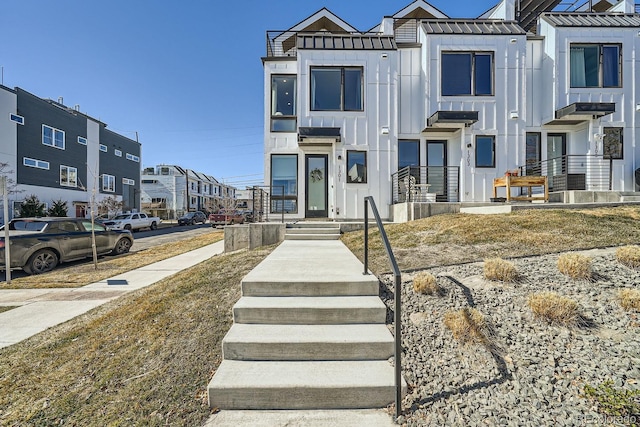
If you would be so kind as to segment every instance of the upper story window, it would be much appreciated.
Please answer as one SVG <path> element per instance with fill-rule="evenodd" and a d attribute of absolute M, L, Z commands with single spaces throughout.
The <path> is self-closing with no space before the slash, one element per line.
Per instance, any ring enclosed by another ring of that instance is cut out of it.
<path fill-rule="evenodd" d="M 118 157 L 122 157 L 122 151 L 118 149 L 114 149 L 114 155 Z"/>
<path fill-rule="evenodd" d="M 62 186 L 77 187 L 77 168 L 68 166 L 60 165 L 60 185 Z"/>
<path fill-rule="evenodd" d="M 363 111 L 363 67 L 316 67 L 311 69 L 311 104 L 310 109 L 314 111 Z"/>
<path fill-rule="evenodd" d="M 133 155 L 129 153 L 126 153 L 126 159 L 129 160 L 136 162 L 139 162 L 140 160 L 141 159 L 137 156 Z"/>
<path fill-rule="evenodd" d="M 295 75 L 282 75 L 278 76 L 274 75 L 271 79 L 271 132 L 295 132 L 297 127 L 296 112 L 296 82 L 297 80 Z"/>
<path fill-rule="evenodd" d="M 106 192 L 115 192 L 115 176 L 106 174 L 105 174 L 103 175 L 102 176 L 102 190 Z"/>
<path fill-rule="evenodd" d="M 49 162 L 35 159 L 26 157 L 23 157 L 23 165 L 25 166 L 37 168 L 47 170 L 49 170 L 50 164 Z"/>
<path fill-rule="evenodd" d="M 108 147 L 106 145 L 102 144 L 100 144 L 99 147 L 100 151 L 105 152 L 109 151 L 108 150 Z"/>
<path fill-rule="evenodd" d="M 61 149 L 65 149 L 65 132 L 43 124 L 42 127 L 42 144 L 47 145 Z"/>
<path fill-rule="evenodd" d="M 122 178 L 122 183 L 125 185 L 135 185 L 135 180 L 127 178 Z"/>
<path fill-rule="evenodd" d="M 462 96 L 466 95 L 477 96 L 493 96 L 493 54 L 489 52 L 447 52 L 442 54 L 441 75 L 441 91 L 443 96 Z"/>
<path fill-rule="evenodd" d="M 10 113 L 10 120 L 17 123 L 17 124 L 24 125 L 24 117 L 16 114 Z"/>
<path fill-rule="evenodd" d="M 576 88 L 599 87 L 621 87 L 622 80 L 621 76 L 622 64 L 621 45 L 617 44 L 571 44 L 570 49 L 570 86 Z"/>
<path fill-rule="evenodd" d="M 79 136 L 77 138 L 77 142 L 82 145 L 87 145 L 87 139 L 85 137 Z"/>

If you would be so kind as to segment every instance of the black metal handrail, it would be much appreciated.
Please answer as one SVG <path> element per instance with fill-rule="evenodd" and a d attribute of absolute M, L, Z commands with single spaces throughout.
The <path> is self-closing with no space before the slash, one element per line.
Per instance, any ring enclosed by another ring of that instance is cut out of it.
<path fill-rule="evenodd" d="M 395 341 L 394 357 L 395 365 L 395 392 L 396 419 L 401 415 L 402 383 L 401 370 L 402 372 L 401 361 L 401 274 L 384 228 L 373 197 L 369 196 L 364 198 L 364 274 L 366 275 L 370 274 L 368 267 L 368 221 L 369 203 L 371 204 L 371 208 L 393 271 L 395 287 L 394 292 L 394 319 Z"/>
<path fill-rule="evenodd" d="M 612 189 L 612 159 L 605 158 L 601 155 L 565 155 L 541 161 L 533 162 L 529 162 L 525 165 L 517 167 L 521 176 L 548 176 L 549 180 L 549 191 L 556 191 L 580 190 L 597 191 L 607 191 Z"/>

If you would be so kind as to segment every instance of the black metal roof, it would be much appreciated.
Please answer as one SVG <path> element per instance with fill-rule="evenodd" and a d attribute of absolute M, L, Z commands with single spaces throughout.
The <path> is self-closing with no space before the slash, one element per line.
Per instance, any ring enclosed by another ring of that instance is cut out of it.
<path fill-rule="evenodd" d="M 604 13 L 586 13 L 573 12 L 569 13 L 545 13 L 540 16 L 555 27 L 640 27 L 640 14 Z"/>
<path fill-rule="evenodd" d="M 393 36 L 362 35 L 348 34 L 344 34 L 300 33 L 297 37 L 297 49 L 323 49 L 346 50 L 396 50 L 397 47 Z"/>
<path fill-rule="evenodd" d="M 298 127 L 298 142 L 302 141 L 306 139 L 323 139 L 339 141 L 341 140 L 341 128 L 335 127 Z"/>
<path fill-rule="evenodd" d="M 421 22 L 426 33 L 431 34 L 458 34 L 481 35 L 522 35 L 526 34 L 525 30 L 514 21 L 494 20 L 464 19 L 439 19 L 435 20 L 425 20 Z"/>

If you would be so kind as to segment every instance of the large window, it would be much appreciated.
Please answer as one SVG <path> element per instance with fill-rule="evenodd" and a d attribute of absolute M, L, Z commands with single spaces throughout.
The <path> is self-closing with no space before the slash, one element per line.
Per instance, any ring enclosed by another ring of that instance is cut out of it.
<path fill-rule="evenodd" d="M 297 213 L 297 155 L 293 154 L 275 154 L 271 156 L 271 211 L 274 213 Z"/>
<path fill-rule="evenodd" d="M 111 175 L 104 174 L 103 176 L 102 174 L 102 190 L 106 192 L 115 192 L 115 177 Z"/>
<path fill-rule="evenodd" d="M 442 81 L 441 91 L 443 96 L 459 96 L 463 95 L 486 96 L 493 95 L 493 53 L 469 52 L 448 52 L 442 54 L 441 83 Z"/>
<path fill-rule="evenodd" d="M 77 187 L 77 168 L 61 165 L 60 168 L 60 185 L 63 186 L 73 187 Z"/>
<path fill-rule="evenodd" d="M 363 69 L 359 67 L 345 68 L 347 67 L 318 67 L 316 68 L 311 68 L 311 105 L 310 109 L 314 111 L 363 111 Z"/>
<path fill-rule="evenodd" d="M 281 75 L 279 76 L 272 76 L 271 83 L 271 132 L 295 132 L 297 127 L 296 114 L 296 75 Z"/>
<path fill-rule="evenodd" d="M 476 136 L 475 153 L 476 167 L 481 168 L 495 168 L 495 136 Z"/>
<path fill-rule="evenodd" d="M 347 183 L 367 183 L 367 164 L 366 159 L 367 151 L 347 151 Z"/>
<path fill-rule="evenodd" d="M 621 65 L 622 61 L 621 46 L 616 44 L 590 44 L 584 45 L 572 44 L 570 48 L 570 86 L 575 88 L 600 87 L 621 87 Z"/>
<path fill-rule="evenodd" d="M 59 130 L 49 126 L 42 124 L 42 144 L 62 149 L 65 149 L 65 135 L 64 131 Z"/>

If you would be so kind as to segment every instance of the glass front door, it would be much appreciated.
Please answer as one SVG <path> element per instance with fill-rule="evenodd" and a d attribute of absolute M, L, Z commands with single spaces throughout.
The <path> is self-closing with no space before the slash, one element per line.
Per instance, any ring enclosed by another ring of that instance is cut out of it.
<path fill-rule="evenodd" d="M 436 200 L 441 201 L 447 201 L 447 182 L 446 167 L 447 163 L 446 150 L 446 141 L 427 141 L 427 183 L 430 184 L 429 191 L 431 193 L 436 193 Z"/>
<path fill-rule="evenodd" d="M 306 212 L 305 216 L 308 218 L 324 218 L 328 217 L 327 201 L 328 197 L 327 170 L 328 156 L 320 154 L 305 155 L 306 171 Z"/>
<path fill-rule="evenodd" d="M 566 153 L 566 134 L 548 134 L 547 141 L 547 153 L 548 167 L 549 169 L 547 174 L 552 182 L 553 176 L 562 175 L 566 173 L 566 163 L 565 159 Z"/>

